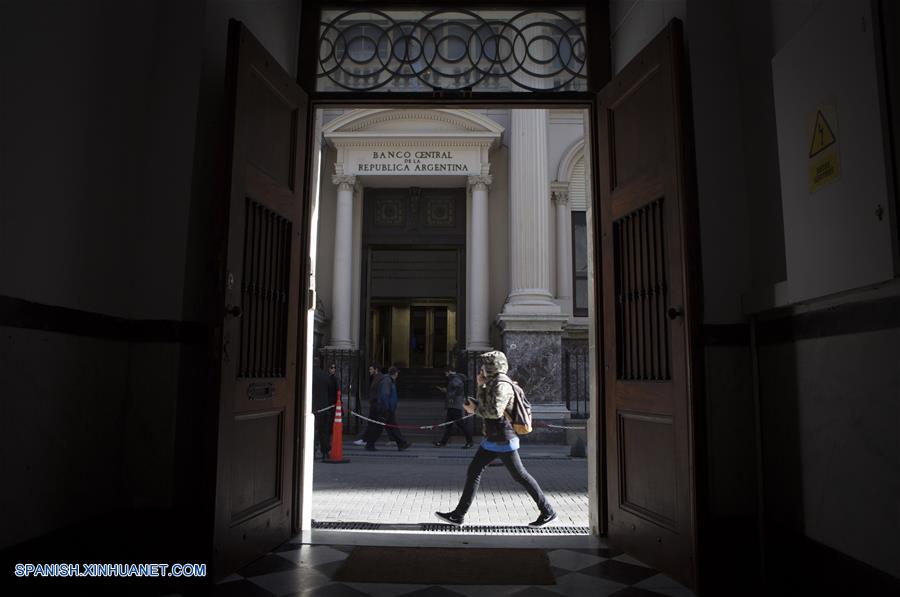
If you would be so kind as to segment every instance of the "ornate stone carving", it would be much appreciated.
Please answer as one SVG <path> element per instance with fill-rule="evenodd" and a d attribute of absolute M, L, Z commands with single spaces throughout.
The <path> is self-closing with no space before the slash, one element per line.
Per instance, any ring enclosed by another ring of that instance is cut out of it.
<path fill-rule="evenodd" d="M 337 186 L 339 191 L 353 191 L 356 184 L 356 175 L 347 175 L 341 174 L 332 176 L 332 182 Z"/>
<path fill-rule="evenodd" d="M 468 177 L 468 183 L 472 188 L 472 190 L 477 190 L 488 191 L 490 186 L 492 182 L 492 175 L 472 175 Z"/>
<path fill-rule="evenodd" d="M 452 199 L 446 198 L 428 198 L 426 204 L 426 225 L 430 227 L 452 227 L 456 224 L 455 213 L 455 203 Z"/>
<path fill-rule="evenodd" d="M 551 184 L 551 200 L 559 205 L 563 205 L 567 204 L 569 195 L 569 182 L 555 182 Z"/>
<path fill-rule="evenodd" d="M 374 215 L 375 225 L 400 226 L 404 224 L 405 218 L 405 201 L 397 199 L 389 199 L 384 198 L 376 200 Z"/>

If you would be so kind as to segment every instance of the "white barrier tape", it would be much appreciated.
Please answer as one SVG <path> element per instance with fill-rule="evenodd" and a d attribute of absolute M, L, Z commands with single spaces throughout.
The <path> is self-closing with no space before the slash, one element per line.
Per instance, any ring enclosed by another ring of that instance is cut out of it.
<path fill-rule="evenodd" d="M 457 420 L 449 421 L 439 424 L 422 426 L 402 425 L 390 425 L 384 422 L 375 420 L 372 419 L 351 411 L 351 415 L 364 420 L 368 422 L 388 427 L 406 429 L 433 430 L 435 428 L 447 426 L 474 416 L 474 414 L 469 414 Z"/>
<path fill-rule="evenodd" d="M 327 407 L 317 410 L 313 411 L 313 414 L 317 414 L 331 409 L 335 408 L 336 404 L 335 406 L 334 404 Z"/>
<path fill-rule="evenodd" d="M 438 424 L 422 426 L 402 425 L 390 425 L 384 422 L 372 419 L 351 411 L 350 414 L 365 421 L 387 427 L 409 429 L 430 430 L 451 425 L 455 423 L 476 416 L 473 414 L 469 414 L 459 419 L 448 421 Z M 563 426 L 550 424 L 544 424 L 539 426 L 551 428 L 573 430 L 586 430 L 586 427 Z M 327 408 L 334 408 L 333 405 Z"/>

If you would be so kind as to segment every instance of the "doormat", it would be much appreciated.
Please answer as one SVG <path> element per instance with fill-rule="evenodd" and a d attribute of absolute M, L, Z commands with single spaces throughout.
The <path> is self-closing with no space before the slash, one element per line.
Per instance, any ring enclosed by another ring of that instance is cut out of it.
<path fill-rule="evenodd" d="M 546 552 L 540 549 L 431 548 L 356 547 L 333 578 L 336 582 L 373 582 L 403 584 L 448 585 L 462 584 L 471 585 L 553 585 L 555 581 Z"/>

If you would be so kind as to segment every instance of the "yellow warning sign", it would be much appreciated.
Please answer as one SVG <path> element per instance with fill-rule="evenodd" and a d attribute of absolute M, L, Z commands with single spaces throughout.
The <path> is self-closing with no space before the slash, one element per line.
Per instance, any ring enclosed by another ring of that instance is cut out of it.
<path fill-rule="evenodd" d="M 816 113 L 809 153 L 811 159 L 837 142 L 833 131 L 820 108 Z"/>
<path fill-rule="evenodd" d="M 838 133 L 836 108 L 832 105 L 823 105 L 816 109 L 815 113 L 810 118 L 812 125 L 810 129 L 809 160 L 808 174 L 810 194 L 840 179 L 840 174 Z"/>

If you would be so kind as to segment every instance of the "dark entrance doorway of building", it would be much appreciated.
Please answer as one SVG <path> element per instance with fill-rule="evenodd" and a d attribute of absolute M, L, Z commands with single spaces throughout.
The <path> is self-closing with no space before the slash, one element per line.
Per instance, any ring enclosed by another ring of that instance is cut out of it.
<path fill-rule="evenodd" d="M 364 197 L 363 249 L 365 260 L 363 288 L 366 294 L 361 302 L 365 307 L 365 317 L 360 318 L 367 360 L 399 368 L 398 391 L 404 401 L 440 401 L 445 368 L 454 362 L 456 350 L 465 340 L 464 286 L 465 274 L 466 199 L 464 188 L 365 188 Z M 420 409 L 408 414 L 415 417 Z"/>

